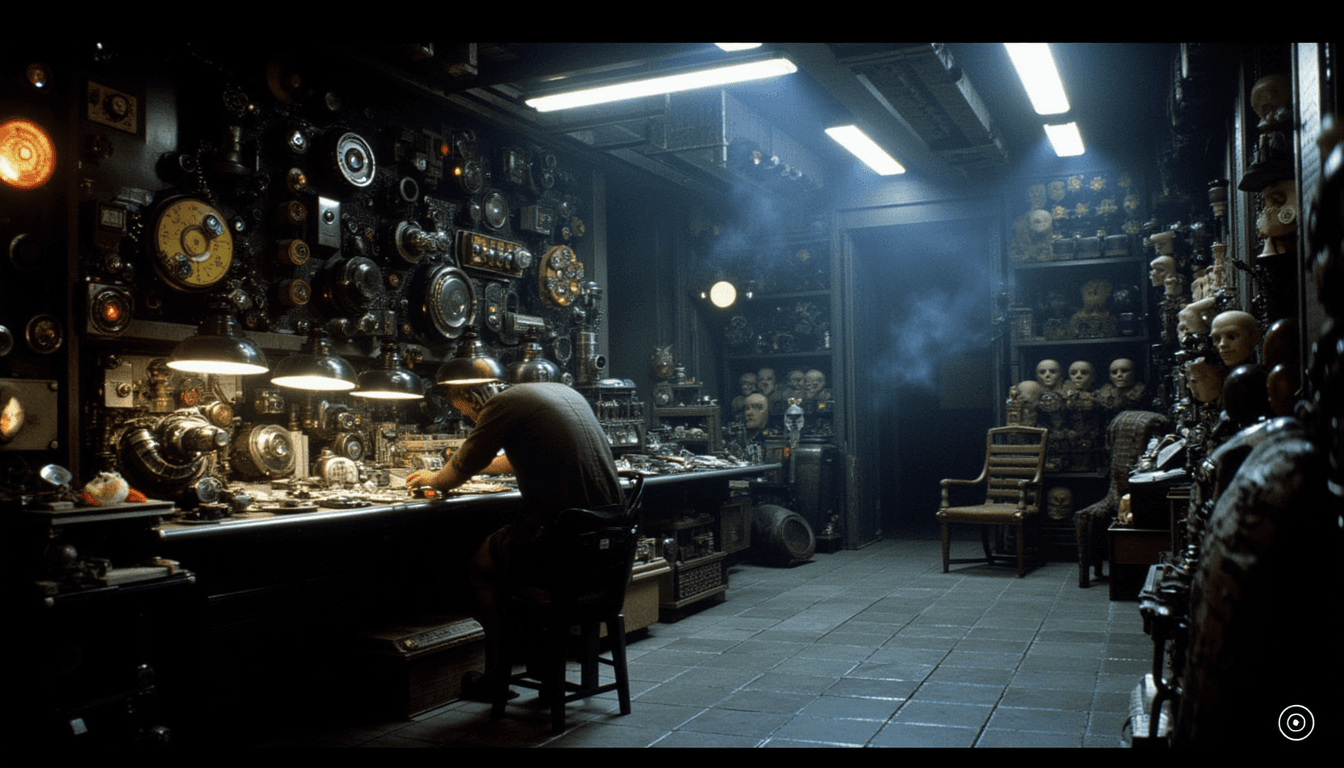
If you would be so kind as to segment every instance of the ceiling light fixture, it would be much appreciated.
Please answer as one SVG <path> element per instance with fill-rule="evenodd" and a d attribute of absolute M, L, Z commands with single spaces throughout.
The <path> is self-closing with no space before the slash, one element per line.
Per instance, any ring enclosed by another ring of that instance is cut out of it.
<path fill-rule="evenodd" d="M 906 169 L 855 125 L 827 128 L 825 133 L 880 175 L 892 175 L 904 173 Z"/>
<path fill-rule="evenodd" d="M 752 49 L 760 47 L 763 43 L 715 43 L 715 45 L 725 52 L 733 52 Z"/>
<path fill-rule="evenodd" d="M 1057 156 L 1062 157 L 1072 157 L 1084 154 L 1085 148 L 1076 122 L 1070 122 L 1065 124 L 1057 125 L 1046 124 L 1044 128 L 1048 139 Z"/>
<path fill-rule="evenodd" d="M 1054 115 L 1066 113 L 1071 109 L 1048 43 L 1005 43 L 1005 48 L 1035 110 L 1040 115 Z"/>
<path fill-rule="evenodd" d="M 797 66 L 785 58 L 774 58 L 658 77 L 527 99 L 525 103 L 541 112 L 547 112 L 683 91 L 779 76 L 796 72 Z"/>
<path fill-rule="evenodd" d="M 460 339 L 456 356 L 441 365 L 434 380 L 440 385 L 475 385 L 500 382 L 506 379 L 506 371 L 500 363 L 488 354 L 475 329 L 469 327 Z"/>
<path fill-rule="evenodd" d="M 380 359 L 376 367 L 360 373 L 358 377 L 358 389 L 350 394 L 360 397 L 383 400 L 424 399 L 424 386 L 421 378 L 405 366 L 394 342 L 388 341 L 383 344 Z"/>

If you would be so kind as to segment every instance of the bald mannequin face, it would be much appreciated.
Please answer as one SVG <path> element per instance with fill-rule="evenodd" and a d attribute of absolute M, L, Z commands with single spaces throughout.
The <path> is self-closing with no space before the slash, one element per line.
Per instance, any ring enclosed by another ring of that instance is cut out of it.
<path fill-rule="evenodd" d="M 1076 361 L 1070 365 L 1069 372 L 1069 378 L 1071 387 L 1076 390 L 1081 392 L 1090 391 L 1095 377 L 1094 369 L 1091 363 L 1087 361 Z"/>
<path fill-rule="evenodd" d="M 769 400 L 761 393 L 754 393 L 746 397 L 744 421 L 748 430 L 757 431 L 765 427 L 768 417 Z"/>
<path fill-rule="evenodd" d="M 1135 372 L 1132 360 L 1122 358 L 1111 361 L 1109 372 L 1111 384 L 1118 389 L 1125 390 L 1133 386 L 1135 382 Z"/>
<path fill-rule="evenodd" d="M 1166 279 L 1175 274 L 1176 264 L 1174 258 L 1167 256 L 1159 256 L 1150 262 L 1150 280 L 1153 287 L 1163 287 Z"/>
<path fill-rule="evenodd" d="M 1258 342 L 1258 330 L 1253 316 L 1246 312 L 1233 310 L 1221 313 L 1215 317 L 1210 327 L 1210 336 L 1224 364 L 1231 368 L 1251 360 Z"/>
<path fill-rule="evenodd" d="M 1056 388 L 1060 383 L 1062 372 L 1061 365 L 1056 361 L 1051 359 L 1047 359 L 1039 362 L 1036 368 L 1036 379 L 1039 384 L 1046 389 L 1051 390 Z"/>
<path fill-rule="evenodd" d="M 760 392 L 768 397 L 774 396 L 777 384 L 776 372 L 770 368 L 762 368 L 757 375 L 757 385 Z"/>

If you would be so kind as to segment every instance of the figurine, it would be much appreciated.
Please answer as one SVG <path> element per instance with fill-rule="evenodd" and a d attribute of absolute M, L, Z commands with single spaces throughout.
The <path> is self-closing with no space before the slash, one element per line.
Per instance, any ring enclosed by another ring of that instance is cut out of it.
<path fill-rule="evenodd" d="M 655 378 L 662 380 L 669 380 L 675 375 L 674 357 L 671 344 L 662 346 L 656 346 L 652 358 L 652 367 Z"/>
<path fill-rule="evenodd" d="M 1233 368 L 1244 363 L 1253 362 L 1254 353 L 1259 340 L 1259 331 L 1253 316 L 1249 313 L 1237 310 L 1230 310 L 1219 314 L 1214 318 L 1210 327 L 1211 338 L 1224 364 L 1229 368 Z"/>
<path fill-rule="evenodd" d="M 1057 361 L 1050 359 L 1046 359 L 1041 361 L 1037 364 L 1036 371 L 1036 380 L 1046 391 L 1053 391 L 1057 389 L 1061 382 L 1061 366 Z"/>
<path fill-rule="evenodd" d="M 119 504 L 125 502 L 145 502 L 147 499 L 144 494 L 130 487 L 126 480 L 117 472 L 102 472 L 86 484 L 80 496 L 81 501 L 90 506 L 101 506 L 109 504 Z"/>
<path fill-rule="evenodd" d="M 786 401 L 796 398 L 801 399 L 806 398 L 806 391 L 804 382 L 805 376 L 805 372 L 800 369 L 794 369 L 788 373 L 786 386 L 783 390 L 783 396 Z"/>
<path fill-rule="evenodd" d="M 832 399 L 831 390 L 827 387 L 825 374 L 815 368 L 807 372 L 804 377 L 804 385 L 806 393 L 806 399 L 814 401 L 828 401 Z"/>

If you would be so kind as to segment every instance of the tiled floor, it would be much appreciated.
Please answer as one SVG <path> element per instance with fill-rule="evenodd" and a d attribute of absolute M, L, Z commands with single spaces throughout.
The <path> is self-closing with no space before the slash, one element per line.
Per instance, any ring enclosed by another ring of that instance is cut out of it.
<path fill-rule="evenodd" d="M 1018 579 L 1010 566 L 962 565 L 943 575 L 937 540 L 883 541 L 860 550 L 818 555 L 812 562 L 783 570 L 746 564 L 731 568 L 728 598 L 673 623 L 657 623 L 629 645 L 633 713 L 617 716 L 614 694 L 569 705 L 570 729 L 555 737 L 532 692 L 523 689 L 503 720 L 491 720 L 487 705 L 460 701 L 407 721 L 355 723 L 345 727 L 299 733 L 271 742 L 272 746 L 451 747 L 464 746 L 653 747 L 1120 747 L 1129 693 L 1149 667 L 1152 651 L 1134 601 L 1110 601 L 1105 581 L 1079 590 L 1076 563 L 1048 563 Z M 973 556 L 979 544 L 966 541 L 953 556 Z"/>

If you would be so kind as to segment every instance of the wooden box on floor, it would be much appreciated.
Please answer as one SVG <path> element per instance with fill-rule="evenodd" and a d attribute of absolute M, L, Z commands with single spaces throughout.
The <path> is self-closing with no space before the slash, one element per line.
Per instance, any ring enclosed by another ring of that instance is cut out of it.
<path fill-rule="evenodd" d="M 360 635 L 358 639 L 359 663 L 366 690 L 379 710 L 406 717 L 410 717 L 459 698 L 462 674 L 471 670 L 482 671 L 484 667 L 484 634 L 479 623 L 466 615 L 438 615 L 422 617 Z"/>
<path fill-rule="evenodd" d="M 657 622 L 659 617 L 659 601 L 663 582 L 671 576 L 672 568 L 664 558 L 657 558 L 645 563 L 637 563 L 633 569 L 631 582 L 627 590 L 623 611 L 627 633 L 648 627 Z"/>

